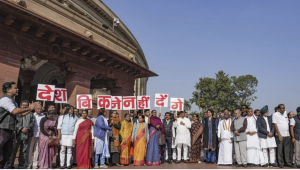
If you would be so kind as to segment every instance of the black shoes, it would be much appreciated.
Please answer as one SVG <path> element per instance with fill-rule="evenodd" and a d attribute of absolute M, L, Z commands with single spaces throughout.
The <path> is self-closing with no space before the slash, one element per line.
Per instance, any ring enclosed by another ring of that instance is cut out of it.
<path fill-rule="evenodd" d="M 65 167 L 63 166 L 61 166 L 60 169 L 65 169 Z"/>
<path fill-rule="evenodd" d="M 241 164 L 237 164 L 236 167 L 241 167 L 242 165 Z"/>
<path fill-rule="evenodd" d="M 72 166 L 68 166 L 67 169 L 72 169 Z"/>
<path fill-rule="evenodd" d="M 279 166 L 280 168 L 284 168 L 284 166 L 282 165 Z"/>
<path fill-rule="evenodd" d="M 243 164 L 243 167 L 247 167 L 247 165 L 245 164 Z"/>

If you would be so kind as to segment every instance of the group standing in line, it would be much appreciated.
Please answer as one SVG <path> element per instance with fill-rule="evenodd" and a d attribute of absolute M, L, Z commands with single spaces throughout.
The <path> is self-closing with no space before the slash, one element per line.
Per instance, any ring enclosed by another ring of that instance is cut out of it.
<path fill-rule="evenodd" d="M 57 115 L 54 105 L 49 105 L 45 112 L 39 102 L 31 103 L 25 100 L 20 103 L 21 109 L 13 99 L 18 93 L 18 88 L 14 82 L 8 82 L 3 84 L 2 90 L 5 95 L 0 100 L 0 168 L 12 168 L 18 150 L 20 151 L 18 168 L 26 169 L 33 168 L 48 169 L 55 168 L 52 164 L 54 156 L 57 156 L 56 167 L 71 169 L 74 164 L 80 169 L 103 168 L 110 166 L 126 166 L 131 164 L 135 166 L 158 166 L 164 163 L 201 163 L 201 149 L 203 149 L 206 164 L 212 164 L 216 163 L 220 166 L 230 166 L 245 167 L 250 166 L 273 167 L 277 166 L 281 168 L 285 166 L 300 168 L 300 106 L 296 110 L 297 114 L 286 112 L 284 104 L 279 104 L 274 113 L 270 116 L 268 106 L 255 110 L 245 105 L 235 110 L 232 118 L 228 108 L 215 114 L 213 109 L 209 109 L 204 114 L 204 118 L 200 119 L 198 114 L 191 115 L 191 121 L 186 112 L 180 111 L 177 116 L 173 116 L 170 112 L 166 112 L 162 120 L 156 110 L 149 110 L 126 113 L 122 122 L 117 111 L 111 111 L 109 115 L 103 108 L 99 109 L 96 117 L 92 117 L 92 110 L 79 110 L 68 104 L 64 105 Z"/>

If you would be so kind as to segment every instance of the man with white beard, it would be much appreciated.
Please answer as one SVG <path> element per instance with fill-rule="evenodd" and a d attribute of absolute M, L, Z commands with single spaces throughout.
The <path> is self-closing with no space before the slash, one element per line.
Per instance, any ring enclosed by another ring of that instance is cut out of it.
<path fill-rule="evenodd" d="M 246 131 L 247 137 L 247 164 L 249 164 L 249 166 L 259 166 L 260 162 L 262 162 L 259 160 L 263 158 L 260 146 L 259 137 L 258 139 L 257 131 L 256 120 L 257 120 L 256 116 L 253 115 L 253 110 L 254 109 L 250 108 L 248 110 L 248 115 L 246 116 L 247 122 L 247 127 Z"/>
<path fill-rule="evenodd" d="M 267 115 L 269 114 L 268 106 L 264 106 L 260 111 L 261 115 L 257 118 L 257 122 L 258 134 L 264 158 L 264 163 L 262 163 L 262 166 L 266 166 L 268 165 L 271 167 L 275 166 L 275 159 L 276 161 L 275 154 L 275 148 L 277 147 L 276 142 L 274 137 L 275 129 L 273 124 L 272 123 L 272 117 Z"/>
<path fill-rule="evenodd" d="M 224 119 L 219 122 L 218 129 L 218 134 L 219 148 L 218 165 L 232 165 L 232 157 L 233 141 L 234 141 L 233 137 L 233 133 L 230 129 L 232 122 L 231 117 L 230 119 L 230 114 L 228 110 L 224 111 Z"/>

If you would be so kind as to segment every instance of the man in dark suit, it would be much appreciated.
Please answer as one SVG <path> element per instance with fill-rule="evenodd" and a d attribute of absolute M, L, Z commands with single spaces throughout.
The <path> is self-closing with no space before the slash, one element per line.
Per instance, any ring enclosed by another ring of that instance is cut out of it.
<path fill-rule="evenodd" d="M 20 154 L 18 159 L 19 165 L 18 169 L 27 169 L 28 163 L 28 155 L 27 157 L 29 146 L 29 140 L 33 135 L 33 127 L 35 124 L 35 118 L 33 114 L 33 112 L 30 113 L 23 117 L 17 117 L 16 132 L 16 136 L 17 142 L 13 149 L 13 157 L 8 163 L 13 167 L 16 155 L 16 154 L 20 146 Z M 29 101 L 25 100 L 23 100 L 22 102 L 21 100 L 20 107 L 23 108 L 28 108 L 29 106 Z"/>
<path fill-rule="evenodd" d="M 264 106 L 260 111 L 261 115 L 257 118 L 257 122 L 256 122 L 258 130 L 258 136 L 260 141 L 262 152 L 263 150 L 264 163 L 262 163 L 262 166 L 268 166 L 272 167 L 275 166 L 275 149 L 277 145 L 276 144 L 275 138 L 274 136 L 275 130 L 274 126 L 272 122 L 272 117 L 268 116 L 269 113 L 268 106 Z M 269 151 L 269 156 L 268 153 L 268 149 Z"/>

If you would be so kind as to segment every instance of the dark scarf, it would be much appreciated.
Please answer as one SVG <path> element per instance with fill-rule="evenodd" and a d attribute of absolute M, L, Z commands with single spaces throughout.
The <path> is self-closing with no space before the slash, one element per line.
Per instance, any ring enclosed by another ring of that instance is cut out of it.
<path fill-rule="evenodd" d="M 152 126 L 157 127 L 155 126 L 160 125 L 161 129 L 160 129 L 162 134 L 165 134 L 164 127 L 162 123 L 160 118 L 159 117 L 155 117 L 151 116 L 150 118 L 150 122 Z"/>

